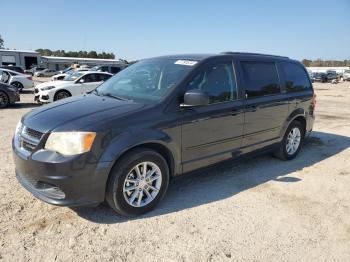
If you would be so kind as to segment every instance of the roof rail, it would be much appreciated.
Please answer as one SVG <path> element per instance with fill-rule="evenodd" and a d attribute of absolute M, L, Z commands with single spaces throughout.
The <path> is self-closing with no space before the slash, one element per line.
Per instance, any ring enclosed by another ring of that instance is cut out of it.
<path fill-rule="evenodd" d="M 241 52 L 233 52 L 230 51 L 226 52 L 222 52 L 219 54 L 230 54 L 243 55 L 247 55 L 262 56 L 277 57 L 284 58 L 288 58 L 289 60 L 289 57 L 285 56 L 274 55 L 266 54 L 257 53 Z"/>

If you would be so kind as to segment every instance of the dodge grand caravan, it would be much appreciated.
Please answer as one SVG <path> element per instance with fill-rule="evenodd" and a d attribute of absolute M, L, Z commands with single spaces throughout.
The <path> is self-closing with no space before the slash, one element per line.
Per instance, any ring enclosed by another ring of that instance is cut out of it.
<path fill-rule="evenodd" d="M 154 208 L 161 200 L 166 192 L 170 180 L 175 176 L 205 167 L 255 151 L 272 151 L 283 160 L 293 159 L 301 149 L 304 139 L 312 130 L 314 119 L 315 97 L 311 82 L 305 68 L 298 62 L 285 57 L 269 55 L 228 52 L 216 55 L 183 55 L 159 57 L 143 60 L 125 69 L 101 85 L 91 93 L 66 99 L 35 109 L 23 117 L 17 126 L 13 140 L 13 147 L 17 180 L 36 197 L 51 204 L 65 206 L 94 205 L 106 200 L 117 213 L 129 216 L 140 215 Z"/>

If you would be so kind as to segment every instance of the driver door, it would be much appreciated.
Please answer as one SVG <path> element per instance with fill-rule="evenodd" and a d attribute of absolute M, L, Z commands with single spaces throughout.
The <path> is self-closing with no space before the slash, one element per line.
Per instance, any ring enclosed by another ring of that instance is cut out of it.
<path fill-rule="evenodd" d="M 183 172 L 188 172 L 192 170 L 210 165 L 230 158 L 239 153 L 242 140 L 244 119 L 243 106 L 243 101 L 239 99 L 234 68 L 231 60 L 217 62 L 208 64 L 187 84 L 186 90 L 199 89 L 208 93 L 209 97 L 209 105 L 185 108 L 183 109 L 182 132 L 182 154 Z"/>

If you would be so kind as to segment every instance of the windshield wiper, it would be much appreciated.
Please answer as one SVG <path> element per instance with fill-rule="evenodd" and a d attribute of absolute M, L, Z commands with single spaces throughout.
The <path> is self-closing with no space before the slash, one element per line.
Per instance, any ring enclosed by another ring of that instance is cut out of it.
<path fill-rule="evenodd" d="M 100 95 L 109 97 L 124 101 L 128 101 L 129 100 L 118 96 L 113 95 L 110 93 L 101 93 Z"/>

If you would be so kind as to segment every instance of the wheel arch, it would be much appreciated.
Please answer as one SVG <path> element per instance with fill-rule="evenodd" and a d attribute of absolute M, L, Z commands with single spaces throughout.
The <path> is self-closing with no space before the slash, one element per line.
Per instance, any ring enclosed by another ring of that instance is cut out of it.
<path fill-rule="evenodd" d="M 56 91 L 53 98 L 54 98 L 55 101 L 56 99 L 56 95 L 61 92 L 66 92 L 71 96 L 72 96 L 71 92 L 66 89 L 60 89 Z"/>
<path fill-rule="evenodd" d="M 112 163 L 111 167 L 111 171 L 115 165 L 127 154 L 132 151 L 140 148 L 149 149 L 153 150 L 158 153 L 164 157 L 168 165 L 169 169 L 170 177 L 173 177 L 175 173 L 175 160 L 173 154 L 169 148 L 163 143 L 159 141 L 148 141 L 136 144 L 135 144 L 126 148 L 119 154 L 118 155 Z"/>
<path fill-rule="evenodd" d="M 304 136 L 306 132 L 306 127 L 307 121 L 306 123 L 306 118 L 305 114 L 306 114 L 305 110 L 301 108 L 297 108 L 299 109 L 295 109 L 288 117 L 284 124 L 282 130 L 281 128 L 280 138 L 283 139 L 285 133 L 290 124 L 295 120 L 299 122 L 303 125 L 304 129 Z"/>

